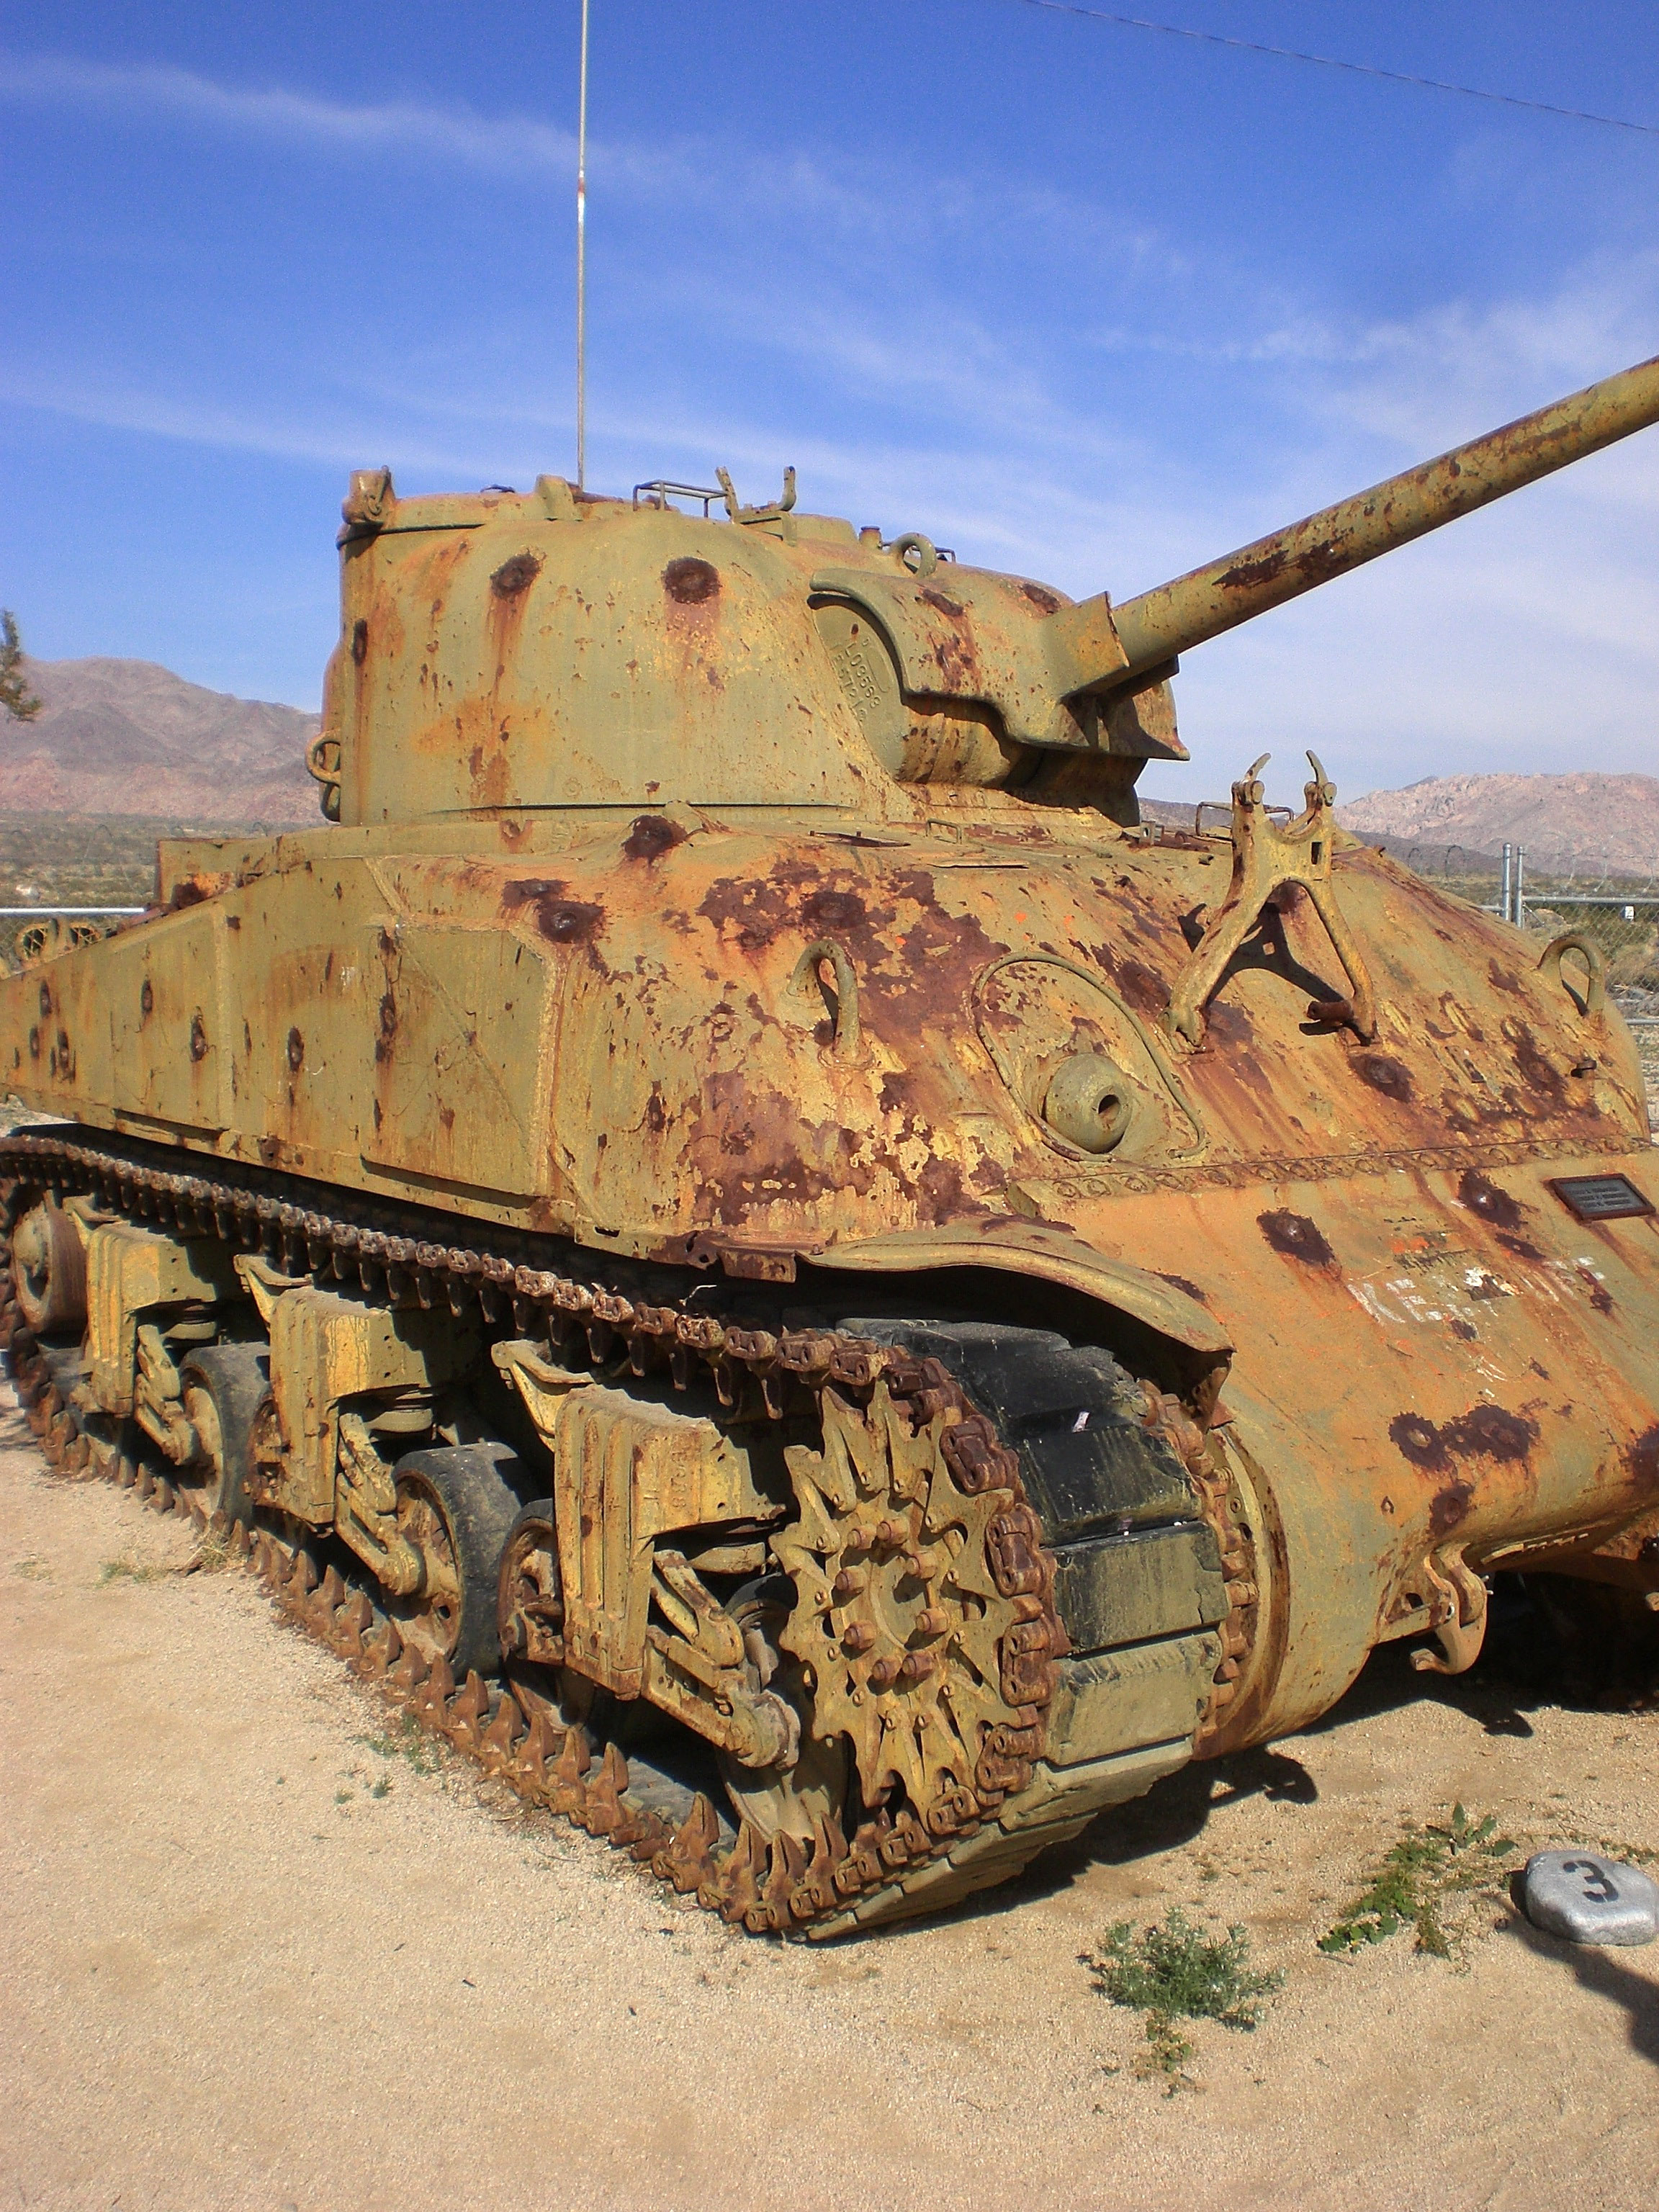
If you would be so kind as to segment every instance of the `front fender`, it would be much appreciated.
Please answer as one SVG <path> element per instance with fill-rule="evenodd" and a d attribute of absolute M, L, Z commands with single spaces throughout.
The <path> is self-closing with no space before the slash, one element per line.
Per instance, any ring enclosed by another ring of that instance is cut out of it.
<path fill-rule="evenodd" d="M 830 1246 L 810 1255 L 813 1267 L 853 1273 L 893 1274 L 981 1267 L 1056 1284 L 1115 1310 L 1196 1352 L 1225 1360 L 1234 1348 L 1231 1333 L 1194 1298 L 1159 1275 L 1122 1261 L 1108 1257 L 1067 1229 L 1008 1215 L 920 1229 Z"/>

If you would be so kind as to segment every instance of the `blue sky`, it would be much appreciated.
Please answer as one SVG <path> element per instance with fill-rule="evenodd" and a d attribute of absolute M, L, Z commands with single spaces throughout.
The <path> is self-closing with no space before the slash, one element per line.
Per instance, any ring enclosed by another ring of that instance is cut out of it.
<path fill-rule="evenodd" d="M 1659 140 L 1121 28 L 1003 0 L 594 1 L 591 108 L 589 484 L 603 490 L 729 465 L 746 497 L 772 496 L 785 463 L 799 465 L 804 506 L 928 533 L 969 559 L 1121 597 L 1659 348 Z M 152 658 L 212 687 L 314 705 L 336 622 L 333 532 L 348 469 L 389 460 L 404 490 L 518 483 L 573 466 L 572 233 L 576 0 L 509 10 L 472 6 L 0 3 L 0 194 L 7 274 L 0 327 L 0 595 L 43 659 L 102 653 Z M 1659 429 L 1188 656 L 1178 693 L 1193 769 L 1154 769 L 1143 789 L 1209 794 L 1270 745 L 1292 792 L 1300 747 L 1316 746 L 1346 794 L 1460 770 L 1659 769 Z M 1659 9 L 1644 0 L 1166 0 L 1165 20 L 1659 125 Z"/>

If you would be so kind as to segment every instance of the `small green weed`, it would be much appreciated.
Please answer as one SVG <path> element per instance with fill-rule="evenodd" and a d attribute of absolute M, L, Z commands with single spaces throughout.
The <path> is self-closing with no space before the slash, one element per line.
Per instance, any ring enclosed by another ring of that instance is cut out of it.
<path fill-rule="evenodd" d="M 41 1558 L 32 1556 L 13 1562 L 13 1572 L 21 1577 L 33 1580 L 52 1580 L 52 1571 L 47 1562 Z"/>
<path fill-rule="evenodd" d="M 1431 1824 L 1420 1830 L 1408 1823 L 1364 1891 L 1318 1942 L 1318 1948 L 1330 1954 L 1352 1954 L 1366 1945 L 1382 1942 L 1409 1924 L 1416 1929 L 1416 1949 L 1444 1958 L 1454 1956 L 1454 1936 L 1446 1924 L 1445 1907 L 1454 1899 L 1498 1887 L 1504 1861 L 1519 1848 L 1510 1838 L 1498 1836 L 1495 1815 L 1474 1823 L 1459 1802 L 1444 1827 Z"/>
<path fill-rule="evenodd" d="M 406 1760 L 416 1773 L 425 1775 L 439 1771 L 441 1762 L 436 1747 L 422 1730 L 414 1714 L 402 1714 L 396 1731 L 354 1739 L 384 1759 L 401 1758 Z"/>
<path fill-rule="evenodd" d="M 1651 1867 L 1659 1863 L 1659 1851 L 1649 1847 L 1604 1838 L 1598 1840 L 1594 1847 L 1603 1856 L 1640 1867 Z"/>
<path fill-rule="evenodd" d="M 129 1556 L 104 1561 L 99 1571 L 98 1587 L 106 1587 L 118 1581 L 130 1581 L 135 1583 L 149 1583 L 164 1576 L 168 1570 L 163 1565 L 137 1561 Z"/>
<path fill-rule="evenodd" d="M 1224 1936 L 1212 1937 L 1188 1921 L 1178 1907 L 1171 1909 L 1164 1923 L 1149 1925 L 1137 1935 L 1128 1922 L 1114 1924 L 1097 1953 L 1083 1956 L 1098 1990 L 1115 2003 L 1144 2012 L 1148 2052 L 1146 2070 L 1164 2078 L 1169 2095 L 1193 2084 L 1184 2069 L 1194 2046 L 1176 2024 L 1182 2018 L 1212 2018 L 1236 2030 L 1253 2031 L 1261 2018 L 1263 2000 L 1282 1985 L 1282 1973 L 1256 1970 L 1249 1964 L 1249 1942 L 1244 1928 L 1233 1925 Z"/>

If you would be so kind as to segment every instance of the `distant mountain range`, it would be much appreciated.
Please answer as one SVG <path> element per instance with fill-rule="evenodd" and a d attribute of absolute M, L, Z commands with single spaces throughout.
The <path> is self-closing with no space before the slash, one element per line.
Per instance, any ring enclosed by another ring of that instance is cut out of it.
<path fill-rule="evenodd" d="M 318 821 L 319 787 L 304 768 L 305 748 L 319 726 L 319 718 L 287 705 L 241 700 L 191 684 L 155 664 L 120 658 L 26 662 L 27 681 L 43 702 L 40 715 L 29 724 L 0 721 L 0 811 L 146 817 L 191 823 L 286 825 Z"/>
<path fill-rule="evenodd" d="M 1401 789 L 1373 793 L 1337 806 L 1337 819 L 1351 831 L 1424 872 L 1479 872 L 1485 865 L 1498 867 L 1504 842 L 1525 846 L 1528 873 L 1659 876 L 1659 778 L 1638 774 L 1561 775 L 1488 775 L 1427 779 Z M 1191 829 L 1195 813 L 1189 804 L 1143 800 L 1142 812 L 1156 820 Z M 1203 824 L 1211 830 L 1224 826 L 1226 806 L 1206 804 Z"/>
<path fill-rule="evenodd" d="M 1641 774 L 1579 774 L 1459 775 L 1424 780 L 1400 790 L 1373 793 L 1337 807 L 1339 822 L 1369 842 L 1384 841 L 1398 857 L 1410 863 L 1413 847 L 1438 855 L 1457 846 L 1474 854 L 1498 854 L 1504 842 L 1525 845 L 1529 872 L 1659 875 L 1659 778 Z"/>
<path fill-rule="evenodd" d="M 26 664 L 28 682 L 44 704 L 33 724 L 0 723 L 0 812 L 143 817 L 199 824 L 313 824 L 319 818 L 317 787 L 304 768 L 304 752 L 319 719 L 288 705 L 247 701 L 208 690 L 147 661 L 101 658 Z M 1527 845 L 1528 871 L 1659 875 L 1659 776 L 1587 774 L 1460 775 L 1425 780 L 1400 790 L 1372 793 L 1339 806 L 1338 820 L 1369 842 L 1383 842 L 1406 862 L 1438 872 L 1461 854 L 1474 867 L 1510 842 Z M 1191 826 L 1194 809 L 1186 802 L 1146 801 L 1148 816 Z M 1220 827 L 1224 811 L 1206 811 L 1206 826 Z"/>

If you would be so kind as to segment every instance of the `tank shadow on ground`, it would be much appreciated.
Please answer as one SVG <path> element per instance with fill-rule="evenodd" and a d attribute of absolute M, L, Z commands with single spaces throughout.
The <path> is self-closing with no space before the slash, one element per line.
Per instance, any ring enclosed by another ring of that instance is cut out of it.
<path fill-rule="evenodd" d="M 1042 1852 L 1022 1873 L 996 1887 L 975 1893 L 933 1918 L 933 1926 L 978 1922 L 990 1926 L 1009 1911 L 1061 1893 L 1092 1864 L 1121 1865 L 1179 1848 L 1201 1832 L 1214 1808 L 1254 1795 L 1301 1803 L 1316 1802 L 1318 1791 L 1312 1778 L 1296 1759 L 1273 1748 L 1260 1747 L 1224 1759 L 1194 1763 L 1171 1776 L 1143 1797 L 1103 1812 L 1079 1838 Z"/>
<path fill-rule="evenodd" d="M 1521 1942 L 1535 1957 L 1570 1970 L 1582 1986 L 1623 2008 L 1627 2016 L 1627 2037 L 1632 2051 L 1659 2067 L 1659 1986 L 1621 1964 L 1618 1953 L 1603 1948 L 1571 1943 L 1541 1931 L 1517 1912 L 1502 1931 Z"/>
<path fill-rule="evenodd" d="M 1638 1601 L 1617 1591 L 1557 1576 L 1501 1576 L 1492 1577 L 1487 1632 L 1480 1656 L 1467 1673 L 1454 1676 L 1418 1672 L 1411 1664 L 1411 1644 L 1395 1642 L 1378 1648 L 1344 1698 L 1303 1733 L 1315 1736 L 1425 1698 L 1466 1712 L 1488 1734 L 1528 1737 L 1534 1732 L 1527 1714 L 1546 1708 L 1583 1711 L 1639 1710 L 1659 1699 L 1659 1622 Z"/>
<path fill-rule="evenodd" d="M 1516 1668 L 1494 1654 L 1486 1654 L 1466 1674 L 1453 1677 L 1420 1672 L 1412 1668 L 1408 1645 L 1390 1644 L 1376 1650 L 1352 1687 L 1337 1704 L 1301 1733 L 1317 1737 L 1410 1705 L 1431 1700 L 1455 1707 L 1479 1723 L 1486 1734 L 1528 1738 L 1534 1732 L 1526 1711 L 1570 1702 L 1544 1686 L 1516 1680 Z"/>
<path fill-rule="evenodd" d="M 1319 1794 L 1312 1777 L 1296 1758 L 1275 1748 L 1259 1747 L 1216 1761 L 1194 1762 L 1155 1787 L 1148 1795 L 1104 1812 L 1074 1841 L 1050 1848 L 1011 1883 L 969 1900 L 960 1910 L 964 1914 L 995 1912 L 1059 1893 L 1091 1865 L 1121 1866 L 1182 1847 L 1202 1832 L 1214 1809 L 1253 1796 L 1302 1804 L 1316 1803 Z"/>
<path fill-rule="evenodd" d="M 1597 1711 L 1651 1700 L 1657 1687 L 1654 1651 L 1607 1639 L 1601 1613 L 1607 1594 L 1584 1585 L 1563 1589 L 1560 1578 L 1495 1578 L 1486 1641 L 1479 1662 L 1462 1676 L 1442 1676 L 1413 1669 L 1408 1644 L 1380 1646 L 1342 1700 L 1302 1733 L 1316 1738 L 1414 1702 L 1436 1701 L 1466 1713 L 1488 1735 L 1529 1737 L 1535 1732 L 1528 1714 L 1546 1707 Z M 1188 1844 L 1203 1832 L 1214 1809 L 1252 1795 L 1303 1805 L 1318 1802 L 1317 1785 L 1291 1749 L 1263 1747 L 1213 1761 L 1194 1761 L 1155 1787 L 1146 1796 L 1104 1812 L 1079 1838 L 1045 1852 L 1013 1882 L 965 1902 L 958 1915 L 985 1917 L 1061 1892 L 1091 1865 L 1121 1866 Z M 1612 1994 L 1656 2010 L 1652 2034 L 1659 2039 L 1659 1994 L 1609 1963 L 1601 1981 L 1582 1962 L 1575 1962 L 1582 1979 Z M 1553 1957 L 1571 1948 L 1540 1938 Z"/>

